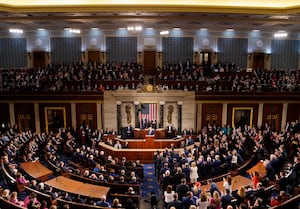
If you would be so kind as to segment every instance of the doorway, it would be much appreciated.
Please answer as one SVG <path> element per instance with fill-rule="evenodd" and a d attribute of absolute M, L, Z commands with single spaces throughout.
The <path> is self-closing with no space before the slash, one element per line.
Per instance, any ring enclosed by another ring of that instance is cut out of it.
<path fill-rule="evenodd" d="M 155 75 L 156 71 L 155 72 L 156 62 L 156 51 L 144 51 L 144 75 Z"/>
<path fill-rule="evenodd" d="M 34 51 L 33 54 L 33 67 L 36 68 L 45 68 L 46 66 L 46 53 L 43 51 Z"/>
<path fill-rule="evenodd" d="M 94 63 L 92 62 L 100 63 L 101 59 L 100 61 L 100 51 L 88 51 L 87 54 L 88 58 L 88 62 Z"/>
<path fill-rule="evenodd" d="M 204 73 L 206 76 L 210 76 L 211 74 L 211 52 L 209 51 L 201 51 L 200 54 L 200 62 L 203 68 L 204 72 Z"/>
<path fill-rule="evenodd" d="M 264 60 L 265 54 L 263 53 L 254 53 L 253 56 L 253 69 L 259 69 L 257 68 L 261 69 L 264 69 Z"/>

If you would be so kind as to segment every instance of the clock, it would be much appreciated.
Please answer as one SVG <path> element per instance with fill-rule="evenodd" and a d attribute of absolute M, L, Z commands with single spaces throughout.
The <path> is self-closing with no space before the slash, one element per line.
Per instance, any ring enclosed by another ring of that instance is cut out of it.
<path fill-rule="evenodd" d="M 153 85 L 149 84 L 147 85 L 146 86 L 146 91 L 149 92 L 153 91 Z"/>

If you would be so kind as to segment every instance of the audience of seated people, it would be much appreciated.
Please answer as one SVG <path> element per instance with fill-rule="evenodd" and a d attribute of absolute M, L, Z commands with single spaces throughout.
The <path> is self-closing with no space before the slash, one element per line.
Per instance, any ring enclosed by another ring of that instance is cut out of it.
<path fill-rule="evenodd" d="M 142 88 L 144 76 L 142 66 L 137 64 L 135 60 L 128 62 L 117 62 L 102 64 L 88 62 L 86 66 L 81 63 L 65 65 L 61 64 L 56 65 L 51 64 L 45 69 L 17 69 L 1 70 L 0 77 L 0 92 L 22 92 L 26 91 L 33 92 L 37 91 L 50 92 L 102 92 L 106 90 L 131 89 L 137 89 Z M 300 70 L 295 70 L 269 69 L 271 70 L 255 69 L 249 73 L 243 70 L 238 66 L 232 63 L 223 63 L 219 62 L 211 67 L 201 64 L 191 64 L 187 65 L 179 63 L 175 64 L 165 62 L 161 69 L 158 66 L 156 74 L 150 80 L 152 84 L 156 83 L 156 89 L 161 90 L 176 89 L 188 91 L 217 91 L 240 92 L 273 91 L 298 91 L 300 83 Z M 114 84 L 108 84 L 109 81 L 119 82 Z"/>

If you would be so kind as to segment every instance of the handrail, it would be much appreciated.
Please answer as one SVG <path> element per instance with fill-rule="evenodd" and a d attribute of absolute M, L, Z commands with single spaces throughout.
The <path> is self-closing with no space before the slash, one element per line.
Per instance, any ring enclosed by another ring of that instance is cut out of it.
<path fill-rule="evenodd" d="M 298 207 L 298 204 L 300 200 L 300 194 L 299 194 L 295 196 L 279 205 L 269 208 L 270 209 L 279 209 L 294 208 Z M 294 206 L 296 207 L 293 207 Z"/>
<path fill-rule="evenodd" d="M 19 205 L 17 205 L 7 200 L 0 196 L 0 206 L 4 209 L 4 208 L 7 209 L 26 209 L 26 208 Z"/>

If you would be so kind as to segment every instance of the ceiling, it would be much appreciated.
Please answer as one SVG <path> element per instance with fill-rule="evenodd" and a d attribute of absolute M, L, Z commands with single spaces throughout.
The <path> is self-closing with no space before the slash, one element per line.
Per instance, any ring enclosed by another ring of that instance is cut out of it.
<path fill-rule="evenodd" d="M 54 4 L 48 3 L 44 5 L 42 0 L 37 3 L 32 5 L 28 5 L 29 0 L 18 0 L 16 4 L 0 3 L 0 31 L 8 31 L 9 28 L 19 28 L 25 31 L 35 31 L 40 28 L 51 30 L 62 30 L 67 27 L 79 29 L 83 31 L 96 27 L 105 30 L 116 30 L 119 28 L 125 28 L 130 25 L 140 25 L 144 28 L 152 28 L 158 30 L 165 30 L 174 28 L 178 28 L 189 31 L 196 31 L 202 28 L 206 28 L 211 31 L 220 32 L 232 27 L 235 31 L 248 32 L 255 30 L 259 30 L 263 32 L 272 33 L 282 30 L 286 31 L 291 34 L 300 34 L 300 3 L 296 4 L 294 0 L 287 2 L 287 5 L 276 5 L 283 1 L 273 0 L 275 7 L 269 7 L 263 4 L 256 6 L 217 5 L 217 0 L 212 1 L 216 3 L 209 5 L 201 5 L 194 0 L 182 4 L 175 1 L 171 4 L 171 0 L 162 0 L 166 4 L 141 4 L 137 3 L 129 4 L 116 4 L 112 3 L 92 4 L 95 0 L 87 0 L 85 5 L 75 3 L 71 5 L 67 3 L 59 4 L 57 0 L 53 0 Z M 260 0 L 262 3 L 271 1 L 264 0 Z M 83 2 L 78 0 L 74 2 Z"/>

